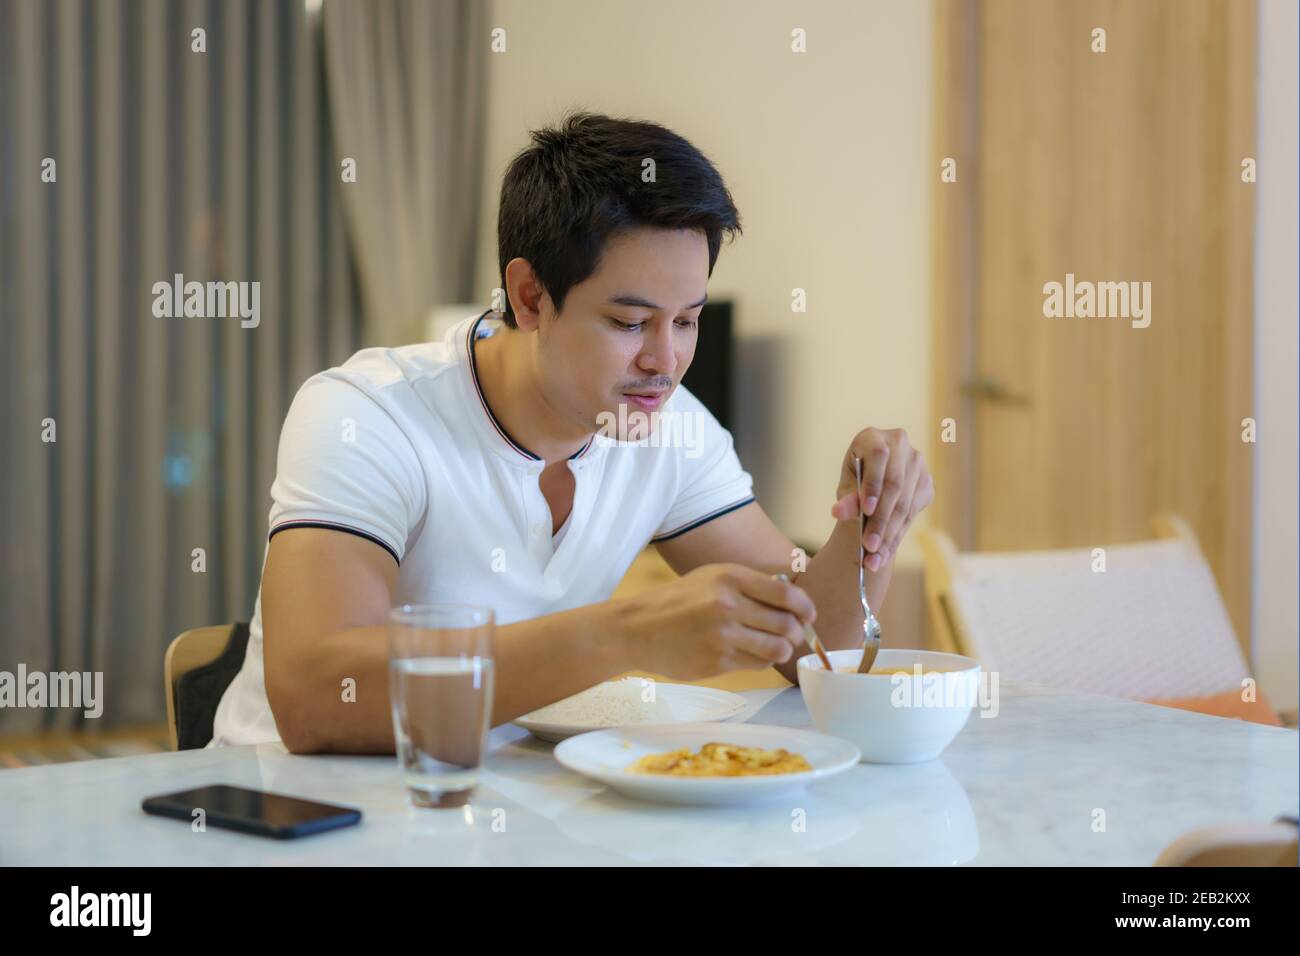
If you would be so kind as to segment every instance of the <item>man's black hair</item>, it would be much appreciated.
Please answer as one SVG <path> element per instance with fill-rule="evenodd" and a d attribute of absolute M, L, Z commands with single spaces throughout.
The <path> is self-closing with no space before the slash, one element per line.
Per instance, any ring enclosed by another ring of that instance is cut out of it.
<path fill-rule="evenodd" d="M 661 125 L 580 111 L 567 114 L 558 126 L 531 131 L 532 144 L 516 154 L 503 176 L 498 217 L 498 260 L 503 290 L 507 263 L 519 256 L 529 261 L 559 313 L 571 288 L 594 274 L 608 240 L 635 227 L 701 230 L 707 239 L 710 277 L 720 249 L 723 231 L 732 237 L 741 231 L 739 214 L 727 188 L 713 164 L 687 140 Z M 507 297 L 504 303 L 506 324 L 516 328 L 516 321 Z M 654 161 L 654 181 L 643 181 L 647 158 Z"/>

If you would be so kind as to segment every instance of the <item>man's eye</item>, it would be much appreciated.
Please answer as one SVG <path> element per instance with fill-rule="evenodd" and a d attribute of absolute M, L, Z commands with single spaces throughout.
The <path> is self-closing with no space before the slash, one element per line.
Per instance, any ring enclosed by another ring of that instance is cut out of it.
<path fill-rule="evenodd" d="M 696 321 L 688 319 L 678 320 L 678 325 L 684 328 L 688 328 L 692 327 L 696 325 Z"/>
<path fill-rule="evenodd" d="M 642 322 L 629 324 L 612 318 L 609 320 L 612 322 L 622 330 L 632 332 L 639 331 L 644 323 Z"/>

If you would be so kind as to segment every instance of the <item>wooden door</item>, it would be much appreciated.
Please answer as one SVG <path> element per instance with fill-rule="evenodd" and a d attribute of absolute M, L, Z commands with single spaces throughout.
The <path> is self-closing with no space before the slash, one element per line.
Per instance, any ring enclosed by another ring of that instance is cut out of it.
<path fill-rule="evenodd" d="M 955 158 L 957 179 L 936 186 L 936 418 L 954 418 L 958 441 L 936 446 L 937 521 L 966 549 L 993 550 L 1096 546 L 1151 537 L 1150 515 L 1170 510 L 1189 520 L 1212 567 L 1243 648 L 1249 644 L 1252 444 L 1243 441 L 1243 419 L 1253 418 L 1253 185 L 1243 180 L 1243 161 L 1254 156 L 1256 11 L 1251 0 L 1144 0 L 1135 3 L 1070 0 L 957 0 L 937 4 L 936 178 L 942 158 Z M 1088 317 L 1047 317 L 1045 284 L 1074 285 L 1075 302 L 1086 310 L 1087 282 L 1103 295 Z M 1125 312 L 1121 292 L 1150 293 L 1147 302 L 1130 301 Z"/>

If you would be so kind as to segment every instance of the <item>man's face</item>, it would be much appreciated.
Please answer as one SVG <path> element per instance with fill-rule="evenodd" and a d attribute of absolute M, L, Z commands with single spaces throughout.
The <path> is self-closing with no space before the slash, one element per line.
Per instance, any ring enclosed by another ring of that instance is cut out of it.
<path fill-rule="evenodd" d="M 570 290 L 561 315 L 542 314 L 538 344 L 539 370 L 549 403 L 566 417 L 588 430 L 598 429 L 605 414 L 618 416 L 620 404 L 627 408 L 618 421 L 644 419 L 661 409 L 691 363 L 697 340 L 697 326 L 708 278 L 708 245 L 702 231 L 639 228 L 608 242 L 596 273 Z"/>

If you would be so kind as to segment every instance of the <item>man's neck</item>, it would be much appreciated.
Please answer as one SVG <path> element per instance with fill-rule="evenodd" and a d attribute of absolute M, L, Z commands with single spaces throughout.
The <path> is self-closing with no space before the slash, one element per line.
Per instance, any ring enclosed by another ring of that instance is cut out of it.
<path fill-rule="evenodd" d="M 582 448 L 591 438 L 591 432 L 582 432 L 561 416 L 547 401 L 538 383 L 526 334 L 503 327 L 494 334 L 473 343 L 475 361 L 480 387 L 492 414 L 509 435 L 520 445 L 549 464 L 566 460 Z"/>

